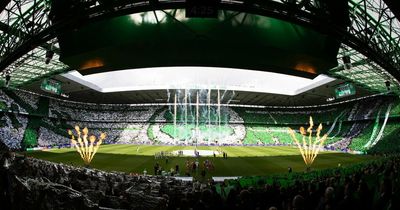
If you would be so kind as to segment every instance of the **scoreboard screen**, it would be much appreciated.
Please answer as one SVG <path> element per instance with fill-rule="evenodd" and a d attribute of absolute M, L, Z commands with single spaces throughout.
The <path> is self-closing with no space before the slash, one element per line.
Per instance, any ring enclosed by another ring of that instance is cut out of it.
<path fill-rule="evenodd" d="M 346 84 L 341 85 L 336 88 L 335 91 L 336 98 L 340 98 L 348 96 L 353 95 L 356 93 L 355 87 L 351 84 L 350 83 L 346 83 Z"/>
<path fill-rule="evenodd" d="M 200 18 L 217 18 L 218 16 L 217 4 L 217 0 L 187 0 L 186 3 L 186 7 L 185 14 L 187 18 L 197 17 Z"/>
<path fill-rule="evenodd" d="M 41 86 L 40 86 L 43 91 L 49 92 L 54 94 L 61 95 L 62 91 L 61 90 L 61 82 L 55 80 L 49 79 L 44 79 L 41 84 Z"/>

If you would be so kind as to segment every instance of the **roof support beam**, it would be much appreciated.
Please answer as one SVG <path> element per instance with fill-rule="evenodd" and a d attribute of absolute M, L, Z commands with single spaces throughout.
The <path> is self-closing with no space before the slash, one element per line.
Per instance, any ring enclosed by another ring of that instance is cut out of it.
<path fill-rule="evenodd" d="M 0 22 L 0 30 L 4 32 L 5 33 L 7 33 L 17 37 L 21 37 L 22 31 L 15 29 L 13 29 L 8 25 L 2 22 Z M 40 46 L 47 50 L 51 50 L 58 54 L 60 53 L 60 52 L 59 48 L 52 47 L 51 44 L 49 44 L 45 42 L 46 43 L 41 44 Z"/>
<path fill-rule="evenodd" d="M 389 7 L 390 9 L 394 14 L 397 18 L 398 19 L 400 19 L 400 1 L 396 0 L 383 0 Z"/>
<path fill-rule="evenodd" d="M 395 5 L 399 6 L 398 0 L 379 0 L 379 5 L 375 6 L 368 0 L 362 0 L 355 3 L 349 0 L 351 17 L 354 22 L 351 26 L 344 28 L 342 22 L 330 24 L 329 20 L 322 18 L 326 16 L 321 5 L 312 5 L 306 0 L 302 1 L 272 0 L 243 0 L 233 1 L 221 0 L 218 4 L 218 9 L 249 13 L 267 16 L 291 22 L 314 29 L 322 33 L 336 37 L 346 45 L 369 58 L 388 72 L 399 81 L 400 77 L 400 54 L 399 39 L 394 39 L 395 35 L 400 34 L 391 24 L 386 28 L 382 23 L 394 17 L 383 3 L 385 1 L 395 14 L 398 14 Z M 80 0 L 79 11 L 73 14 L 68 13 L 56 20 L 49 18 L 49 5 L 44 3 L 45 0 L 35 0 L 37 10 L 32 9 L 25 12 L 11 25 L 4 24 L 0 26 L 0 30 L 6 31 L 6 35 L 2 41 L 5 47 L 1 54 L 0 71 L 5 69 L 22 56 L 37 46 L 49 49 L 49 41 L 56 37 L 55 31 L 69 30 L 89 22 L 139 12 L 167 9 L 181 9 L 186 7 L 186 0 L 166 1 L 148 1 L 140 0 L 130 1 L 126 0 L 109 2 L 104 0 L 98 5 L 92 0 Z M 4 9 L 10 2 L 14 3 L 18 0 L 3 0 L 0 4 Z M 368 14 L 372 10 L 378 10 L 379 19 Z M 36 24 L 42 26 L 31 30 L 30 19 Z M 358 65 L 355 61 L 352 66 Z"/>
<path fill-rule="evenodd" d="M 10 0 L 3 0 L 1 1 L 0 2 L 0 13 L 4 10 L 7 5 L 12 1 Z"/>

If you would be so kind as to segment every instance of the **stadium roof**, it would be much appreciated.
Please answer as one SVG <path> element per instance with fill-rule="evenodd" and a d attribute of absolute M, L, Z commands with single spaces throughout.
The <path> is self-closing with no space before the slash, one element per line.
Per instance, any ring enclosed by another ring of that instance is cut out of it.
<path fill-rule="evenodd" d="M 150 90 L 175 89 L 215 89 L 241 91 L 268 93 L 284 95 L 297 95 L 319 86 L 324 85 L 335 80 L 325 75 L 320 75 L 313 79 L 267 72 L 237 69 L 208 67 L 161 67 L 157 68 L 150 68 L 115 71 L 95 74 L 84 76 L 75 71 L 62 75 L 65 77 L 102 93 L 115 92 Z"/>
<path fill-rule="evenodd" d="M 225 97 L 225 99 L 230 99 L 229 104 L 248 105 L 275 106 L 295 107 L 304 106 L 318 106 L 322 105 L 344 103 L 348 101 L 361 99 L 365 97 L 372 96 L 370 92 L 360 87 L 356 87 L 356 94 L 341 98 L 335 98 L 335 89 L 347 82 L 337 79 L 322 85 L 316 84 L 315 87 L 311 86 L 309 90 L 293 96 L 280 94 L 269 93 L 268 91 L 256 92 L 243 91 L 232 89 L 228 91 L 222 87 L 218 90 L 223 93 L 226 92 L 229 97 Z M 172 101 L 167 99 L 177 91 L 181 91 L 184 89 L 154 89 L 157 87 L 147 88 L 142 90 L 138 90 L 110 92 L 98 92 L 96 88 L 81 81 L 77 82 L 62 75 L 57 75 L 52 78 L 63 83 L 64 96 L 58 96 L 44 91 L 40 89 L 40 81 L 29 84 L 24 87 L 25 90 L 29 90 L 37 93 L 51 97 L 56 97 L 62 100 L 103 104 L 161 104 L 170 102 Z M 216 97 L 218 88 L 211 90 L 213 97 Z M 200 89 L 201 93 L 203 90 L 208 91 L 208 89 Z M 228 101 L 221 101 L 221 103 L 228 103 Z M 193 92 L 197 89 L 189 89 Z M 95 75 L 87 75 L 90 77 Z M 309 81 L 310 79 L 304 79 Z"/>
<path fill-rule="evenodd" d="M 386 92 L 387 88 L 384 82 L 389 81 L 392 89 L 396 94 L 400 93 L 399 83 L 400 75 L 400 22 L 392 11 L 383 0 L 352 0 L 348 1 L 351 25 L 344 31 L 320 17 L 317 1 L 313 0 L 308 1 L 300 0 L 293 1 L 279 0 L 241 1 L 221 0 L 218 4 L 219 9 L 238 11 L 242 13 L 252 13 L 269 16 L 306 26 L 341 39 L 342 43 L 337 57 L 338 65 L 328 71 L 328 75 L 346 81 L 350 81 L 372 92 Z M 5 75 L 11 75 L 11 85 L 17 87 L 23 87 L 45 78 L 72 70 L 69 66 L 59 61 L 59 45 L 54 31 L 62 29 L 78 23 L 83 19 L 87 22 L 114 17 L 126 14 L 138 13 L 140 17 L 151 16 L 157 21 L 157 13 L 148 11 L 159 10 L 178 11 L 185 6 L 185 0 L 165 1 L 116 1 L 112 4 L 102 3 L 108 1 L 82 0 L 82 15 L 53 23 L 49 18 L 51 9 L 51 0 L 5 0 L 0 3 L 0 68 L 3 76 L 0 82 L 5 83 Z M 56 53 L 47 65 L 46 62 L 46 54 L 49 50 Z M 343 63 L 350 58 L 351 65 Z M 174 12 L 175 18 L 182 13 Z"/>

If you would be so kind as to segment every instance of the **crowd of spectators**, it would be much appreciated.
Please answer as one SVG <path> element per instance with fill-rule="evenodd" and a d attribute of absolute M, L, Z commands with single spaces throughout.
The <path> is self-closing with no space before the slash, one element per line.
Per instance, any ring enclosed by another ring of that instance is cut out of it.
<path fill-rule="evenodd" d="M 188 130 L 192 132 L 184 138 L 184 137 L 174 139 L 171 135 L 171 133 L 166 133 L 161 129 L 166 124 L 156 123 L 152 125 L 152 129 L 150 131 L 154 137 L 153 143 L 156 143 L 166 145 L 188 145 L 196 143 L 196 144 L 209 145 L 242 145 L 244 137 L 246 133 L 245 125 L 241 124 L 237 124 L 223 125 L 225 126 L 229 126 L 229 129 L 232 129 L 232 133 L 224 132 L 210 134 L 208 133 L 203 134 L 202 132 L 207 132 L 199 129 L 198 137 L 194 129 L 189 129 L 182 131 L 180 127 L 176 128 L 176 132 L 184 132 Z M 212 135 L 215 135 L 214 139 Z"/>
<path fill-rule="evenodd" d="M 28 122 L 28 120 L 27 116 L 11 113 L 7 113 L 9 114 L 5 114 L 1 117 L 1 121 L 5 122 L 5 126 L 1 126 L 0 129 L 0 137 L 1 141 L 11 149 L 16 150 L 20 149 L 21 147 L 21 143 L 23 139 L 25 130 Z M 14 115 L 17 122 L 13 124 L 11 119 L 10 119 L 9 115 Z"/>
<path fill-rule="evenodd" d="M 161 130 L 162 124 L 155 124 L 149 125 L 151 120 L 166 122 L 165 116 L 166 108 L 150 120 L 151 116 L 155 114 L 157 109 L 162 110 L 155 106 L 135 106 L 123 104 L 97 104 L 70 102 L 57 99 L 50 99 L 49 114 L 50 118 L 59 120 L 70 119 L 65 124 L 70 125 L 72 127 L 77 124 L 83 127 L 88 127 L 97 132 L 101 131 L 109 133 L 106 143 L 118 143 L 127 144 L 131 143 L 146 144 L 166 144 L 170 145 L 179 144 L 186 144 L 195 142 L 206 145 L 209 144 L 217 144 L 216 140 L 211 140 L 206 136 L 201 139 L 194 140 L 195 136 L 191 139 L 185 142 L 179 141 L 171 137 L 171 135 Z M 266 139 L 262 132 L 252 132 L 252 135 L 246 135 L 251 129 L 246 131 L 245 126 L 249 128 L 248 124 L 244 125 L 243 122 L 250 123 L 252 118 L 262 119 L 264 123 L 268 122 L 272 123 L 304 121 L 305 124 L 308 123 L 308 115 L 322 116 L 326 117 L 324 121 L 329 120 L 331 115 L 337 117 L 339 112 L 344 110 L 340 107 L 335 107 L 329 108 L 296 110 L 282 109 L 259 109 L 223 107 L 226 119 L 230 121 L 221 123 L 228 123 L 233 130 L 233 134 L 218 136 L 218 144 L 229 145 L 233 145 L 250 144 L 254 145 L 277 144 L 287 144 L 286 138 L 280 138 L 280 133 L 271 132 L 272 138 Z M 375 115 L 377 111 L 391 102 L 378 98 L 372 98 L 359 102 L 355 102 L 353 106 L 344 118 L 348 120 L 360 120 L 369 119 Z M 8 96 L 4 91 L 0 90 L 0 100 L 9 107 L 14 106 L 18 112 L 24 112 L 24 109 L 15 102 L 12 98 L 18 97 L 34 109 L 37 109 L 38 100 L 38 96 L 28 92 L 15 90 L 13 95 Z M 20 148 L 25 126 L 18 127 L 10 126 L 10 120 L 6 116 L 2 116 L 2 123 L 7 125 L 0 129 L 0 134 L 8 143 L 12 148 Z M 344 131 L 341 139 L 333 144 L 329 144 L 329 148 L 344 150 L 348 149 L 354 138 L 364 131 L 366 127 L 363 122 L 355 122 L 345 133 Z M 42 125 L 38 130 L 39 146 L 48 146 L 66 142 L 69 137 L 61 135 L 56 130 Z M 44 117 L 43 121 L 55 127 L 66 130 L 65 125 L 61 126 L 61 123 L 56 124 Z M 256 140 L 247 141 L 248 136 L 256 138 Z M 150 125 L 152 129 L 148 129 Z M 149 135 L 153 135 L 151 139 Z"/>
<path fill-rule="evenodd" d="M 169 135 L 161 131 L 161 127 L 165 124 L 156 123 L 152 125 L 151 124 L 152 128 L 147 132 L 152 132 L 152 134 L 149 134 L 154 136 L 154 140 L 161 143 L 162 144 L 168 145 L 172 145 L 178 143 L 179 141 L 179 139 L 175 139 L 173 138 Z"/>
<path fill-rule="evenodd" d="M 236 112 L 231 108 L 227 107 L 227 110 L 226 108 L 227 113 L 229 116 L 229 123 L 243 123 L 244 121 L 242 117 Z"/>
<path fill-rule="evenodd" d="M 31 209 L 40 208 L 97 209 L 101 208 L 136 209 L 161 209 L 176 210 L 193 209 L 248 210 L 271 209 L 308 209 L 315 210 L 336 209 L 394 210 L 400 208 L 400 156 L 380 157 L 370 162 L 350 166 L 311 172 L 280 174 L 267 177 L 246 177 L 217 183 L 211 180 L 197 181 L 183 181 L 166 176 L 148 176 L 111 172 L 106 172 L 85 168 L 80 168 L 19 156 L 1 154 L 1 192 L 0 197 L 3 207 L 10 209 L 17 208 Z"/>
<path fill-rule="evenodd" d="M 147 107 L 145 106 L 141 107 L 125 105 L 115 105 L 111 104 L 107 105 L 96 105 L 81 103 L 70 103 L 53 100 L 50 100 L 49 115 L 51 117 L 58 117 L 57 113 L 64 113 L 64 116 L 68 116 L 69 120 L 84 121 L 90 121 L 94 122 L 98 121 L 105 122 L 148 122 L 149 118 L 152 116 L 156 109 L 156 107 Z"/>
<path fill-rule="evenodd" d="M 246 134 L 246 130 L 244 125 L 242 124 L 232 124 L 228 126 L 232 129 L 233 129 L 233 133 L 229 134 L 222 135 L 221 138 L 216 138 L 214 143 L 216 144 L 223 145 L 243 145 L 243 140 Z M 204 141 L 205 144 L 208 141 Z"/>
<path fill-rule="evenodd" d="M 170 112 L 170 110 L 168 109 L 164 109 L 164 110 L 160 112 L 161 113 L 156 116 L 155 117 L 155 122 L 162 123 L 167 122 L 166 117 L 165 119 L 166 112 Z"/>
<path fill-rule="evenodd" d="M 64 129 L 73 129 L 76 124 L 82 129 L 86 126 L 89 130 L 89 135 L 100 136 L 100 133 L 105 133 L 108 135 L 104 141 L 105 144 L 150 144 L 150 143 L 147 137 L 147 123 L 121 123 L 99 122 L 87 122 L 71 121 L 67 121 L 66 124 L 68 128 Z M 61 135 L 52 129 L 41 126 L 39 130 L 38 146 L 43 147 L 52 147 L 60 145 L 64 145 L 69 144 L 70 136 L 65 135 Z M 57 128 L 57 124 L 47 118 L 42 119 L 54 128 Z"/>
<path fill-rule="evenodd" d="M 7 107 L 11 107 L 11 104 L 15 102 L 7 95 L 1 90 L 0 91 L 0 101 L 4 102 L 7 106 Z"/>
<path fill-rule="evenodd" d="M 324 108 L 306 109 L 303 110 L 301 109 L 294 110 L 290 109 L 274 109 L 270 108 L 262 109 L 238 108 L 235 109 L 240 115 L 246 123 L 257 123 L 280 124 L 307 124 L 309 121 L 309 116 L 313 116 L 314 122 L 333 122 L 340 113 L 342 109 L 335 107 L 336 108 L 322 109 Z"/>
<path fill-rule="evenodd" d="M 39 96 L 31 93 L 19 90 L 14 90 L 16 91 L 13 91 L 18 97 L 26 103 L 30 105 L 32 108 L 36 110 L 38 108 Z"/>
<path fill-rule="evenodd" d="M 360 102 L 356 102 L 358 103 L 354 104 L 348 116 L 347 120 L 360 120 L 369 119 L 376 116 L 373 115 L 376 114 L 377 110 L 384 105 L 384 101 L 380 99 L 365 99 L 367 100 Z"/>
<path fill-rule="evenodd" d="M 361 134 L 364 130 L 366 128 L 367 128 L 370 122 L 365 122 L 361 121 L 359 122 L 354 122 L 354 123 L 348 132 L 343 136 L 342 140 L 340 140 L 329 145 L 327 146 L 335 148 L 333 149 L 335 150 L 344 150 L 348 149 L 349 146 L 353 139 L 354 138 Z"/>
<path fill-rule="evenodd" d="M 114 140 L 113 143 L 120 144 L 142 144 L 145 139 L 140 139 L 139 136 L 142 130 L 142 127 L 139 128 L 134 130 L 130 129 L 118 130 L 105 130 L 105 132 L 106 132 L 112 136 L 114 136 Z"/>
<path fill-rule="evenodd" d="M 38 146 L 42 147 L 55 146 L 70 144 L 70 140 L 71 141 L 68 137 L 57 134 L 55 132 L 44 127 L 40 127 L 39 129 L 38 142 Z"/>
<path fill-rule="evenodd" d="M 78 168 L 20 156 L 15 157 L 9 153 L 1 152 L 9 149 L 20 150 L 28 120 L 28 116 L 15 113 L 1 114 L 1 120 L 5 126 L 0 127 L 0 175 L 0 201 L 5 209 L 33 209 L 54 208 L 85 209 L 112 208 L 135 209 L 166 209 L 170 210 L 201 209 L 257 210 L 264 209 L 363 209 L 391 210 L 400 209 L 400 160 L 399 156 L 382 157 L 368 164 L 362 164 L 348 168 L 339 168 L 307 173 L 282 175 L 268 178 L 243 178 L 236 181 L 217 183 L 211 181 L 197 182 L 183 182 L 170 177 L 131 175 L 120 173 L 111 173 L 85 168 Z M 154 108 L 112 105 L 90 105 L 86 107 L 81 104 L 58 102 L 52 102 L 50 111 L 63 112 L 71 116 L 75 121 L 66 121 L 72 126 L 78 124 L 89 127 L 90 133 L 99 136 L 100 132 L 107 132 L 106 143 L 149 143 L 148 130 L 150 116 L 155 112 Z M 70 137 L 61 135 L 47 127 L 40 126 L 38 132 L 38 145 L 45 147 L 70 144 Z M 354 120 L 369 119 L 380 105 L 372 103 L 355 104 L 347 119 Z M 342 139 L 331 146 L 343 150 L 347 149 L 352 139 L 361 133 L 369 124 L 356 121 Z M 225 145 L 240 145 L 246 131 L 243 124 L 231 124 L 234 133 L 219 143 Z M 158 139 L 169 138 L 166 144 L 176 144 L 171 137 L 156 129 L 152 129 Z M 10 106 L 16 103 L 0 90 L 0 100 Z M 241 117 L 233 111 L 229 112 L 231 122 L 241 122 Z M 32 107 L 36 103 L 28 96 L 20 93 L 16 94 L 25 101 L 33 101 Z M 50 120 L 43 120 L 51 126 L 58 126 Z M 127 123 L 136 120 L 142 123 Z"/>
<path fill-rule="evenodd" d="M 226 119 L 229 121 L 224 121 L 220 122 L 222 126 L 227 126 L 229 124 L 230 129 L 234 129 L 232 133 L 224 133 L 220 132 L 220 135 L 216 135 L 214 139 L 213 134 L 207 133 L 203 133 L 202 128 L 197 135 L 192 127 L 195 123 L 192 115 L 190 119 L 188 119 L 188 128 L 182 130 L 182 125 L 177 126 L 176 131 L 172 132 L 166 132 L 162 129 L 166 122 L 172 123 L 171 119 L 167 120 L 165 117 L 167 111 L 171 116 L 171 110 L 166 109 L 161 112 L 155 118 L 156 123 L 152 123 L 150 131 L 152 133 L 153 139 L 157 142 L 161 144 L 172 145 L 177 144 L 182 145 L 195 143 L 200 144 L 208 145 L 209 144 L 221 144 L 234 145 L 232 144 L 238 145 L 242 144 L 242 140 L 243 140 L 246 133 L 245 127 L 243 124 L 243 120 L 238 113 L 235 112 L 232 108 L 228 107 L 223 107 L 224 116 L 222 120 Z M 203 120 L 200 122 L 200 126 L 209 124 L 208 116 L 208 112 L 200 114 Z M 212 113 L 210 116 L 212 123 L 210 124 L 214 127 L 216 126 L 215 117 L 216 119 L 215 113 Z M 178 135 L 174 132 L 192 132 L 187 135 Z M 181 124 L 183 116 L 179 115 L 178 118 L 179 118 L 178 123 Z M 171 136 L 175 136 L 174 135 L 181 136 L 175 139 Z"/>
<path fill-rule="evenodd" d="M 385 109 L 392 100 L 383 100 L 379 99 L 367 99 L 364 101 L 355 103 L 352 108 L 348 114 L 347 119 L 349 121 L 353 121 L 352 125 L 347 131 L 343 133 L 341 140 L 332 143 L 328 145 L 329 148 L 333 148 L 335 150 L 339 150 L 346 151 L 350 149 L 350 144 L 359 136 L 364 132 L 368 132 L 366 129 L 370 127 L 369 125 L 374 122 L 370 121 L 361 121 L 364 120 L 372 119 L 379 116 L 376 116 L 381 113 L 385 113 L 386 109 Z M 381 110 L 380 112 L 377 110 Z"/>
<path fill-rule="evenodd" d="M 134 123 L 114 122 L 90 122 L 84 121 L 86 122 L 78 121 L 66 121 L 66 124 L 71 125 L 77 125 L 81 127 L 95 128 L 99 128 L 118 129 L 131 129 L 133 130 L 142 128 L 146 123 Z"/>
<path fill-rule="evenodd" d="M 115 209 L 166 209 L 168 200 L 162 197 L 163 193 L 176 185 L 178 188 L 180 182 L 167 177 L 154 177 L 132 176 L 128 174 L 118 173 L 112 173 L 84 168 L 77 168 L 66 165 L 53 163 L 46 161 L 23 157 L 7 153 L 0 153 L 1 166 L 0 171 L 1 180 L 0 185 L 0 200 L 3 209 L 99 209 L 100 205 L 104 209 L 110 208 Z"/>
<path fill-rule="evenodd" d="M 11 111 L 21 113 L 27 113 L 25 109 L 24 109 L 10 97 L 4 92 L 5 91 L 0 90 L 0 101 L 6 104 L 7 107 L 9 111 Z"/>

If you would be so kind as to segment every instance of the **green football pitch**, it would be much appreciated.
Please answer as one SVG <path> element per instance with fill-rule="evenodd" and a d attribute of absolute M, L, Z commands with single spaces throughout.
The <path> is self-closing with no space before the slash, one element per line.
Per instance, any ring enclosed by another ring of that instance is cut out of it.
<path fill-rule="evenodd" d="M 201 146 L 197 148 L 200 150 L 215 150 L 219 149 L 229 154 L 227 159 L 222 158 L 222 156 L 212 157 L 201 157 L 197 158 L 191 157 L 179 157 L 173 156 L 168 158 L 168 163 L 163 159 L 155 159 L 154 154 L 161 151 L 171 152 L 178 150 L 193 150 L 195 147 L 185 146 L 160 146 L 128 145 L 102 145 L 96 154 L 91 164 L 92 168 L 108 171 L 118 171 L 141 174 L 146 169 L 148 174 L 154 174 L 154 164 L 159 163 L 164 169 L 168 170 L 178 164 L 182 175 L 186 170 L 185 164 L 187 160 L 192 161 L 198 159 L 200 163 L 207 159 L 213 162 L 215 169 L 207 174 L 213 176 L 238 176 L 261 175 L 267 175 L 275 173 L 286 173 L 289 166 L 296 172 L 304 171 L 306 168 L 299 151 L 296 147 L 281 146 L 259 147 L 254 146 L 250 147 L 239 146 L 223 147 Z M 313 170 L 336 167 L 339 165 L 344 166 L 375 158 L 367 155 L 357 155 L 328 151 L 330 152 L 321 152 L 316 159 L 312 166 Z M 83 162 L 80 158 L 79 154 L 73 149 L 56 149 L 45 151 L 35 151 L 27 152 L 27 156 L 78 166 L 83 166 Z M 139 146 L 139 151 L 136 150 Z"/>

